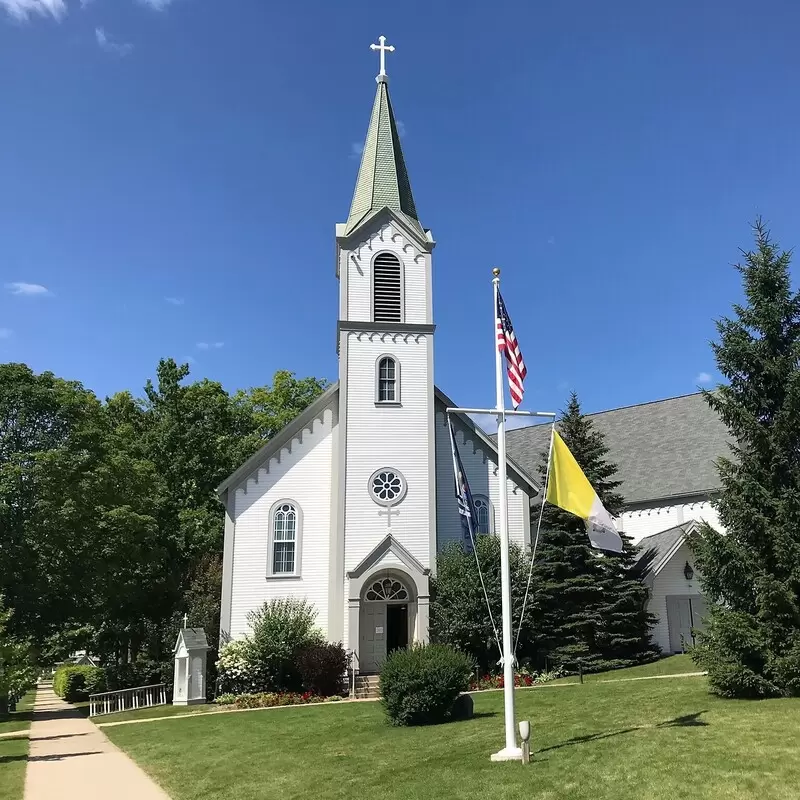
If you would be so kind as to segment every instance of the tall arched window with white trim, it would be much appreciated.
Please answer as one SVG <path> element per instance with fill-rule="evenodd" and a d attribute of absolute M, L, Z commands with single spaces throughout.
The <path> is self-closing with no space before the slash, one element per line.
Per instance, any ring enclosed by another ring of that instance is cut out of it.
<path fill-rule="evenodd" d="M 399 382 L 399 364 L 395 358 L 387 355 L 379 358 L 377 363 L 376 386 L 376 403 L 400 403 Z"/>
<path fill-rule="evenodd" d="M 301 528 L 301 515 L 298 505 L 290 500 L 282 500 L 274 505 L 271 513 L 269 567 L 268 572 L 272 577 L 291 576 L 299 575 L 299 551 Z"/>
<path fill-rule="evenodd" d="M 474 496 L 473 498 L 476 514 L 476 529 L 478 534 L 487 535 L 493 532 L 493 511 L 490 501 L 485 496 Z"/>
<path fill-rule="evenodd" d="M 402 266 L 397 256 L 392 253 L 384 252 L 376 256 L 373 263 L 373 321 L 378 322 L 402 322 Z"/>

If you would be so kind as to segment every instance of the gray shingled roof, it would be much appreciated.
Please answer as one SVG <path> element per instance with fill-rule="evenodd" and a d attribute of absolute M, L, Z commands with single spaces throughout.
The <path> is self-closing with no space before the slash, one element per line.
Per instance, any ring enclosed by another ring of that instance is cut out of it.
<path fill-rule="evenodd" d="M 423 229 L 419 222 L 395 119 L 388 91 L 388 83 L 384 80 L 379 80 L 371 117 L 362 154 L 361 163 L 345 233 L 349 235 L 352 231 L 373 214 L 384 208 L 389 208 L 402 215 L 411 227 L 422 233 Z"/>
<path fill-rule="evenodd" d="M 715 466 L 715 459 L 729 453 L 727 430 L 715 412 L 711 410 L 700 393 L 688 395 L 586 415 L 593 421 L 595 429 L 604 434 L 610 457 L 618 466 L 618 479 L 622 481 L 621 492 L 629 504 L 697 494 L 704 494 L 719 488 L 719 479 Z M 506 432 L 508 453 L 530 474 L 537 475 L 547 441 L 549 426 L 537 425 Z"/>
<path fill-rule="evenodd" d="M 185 628 L 180 630 L 180 634 L 183 638 L 187 650 L 201 649 L 209 647 L 204 629 L 202 628 Z"/>
<path fill-rule="evenodd" d="M 682 540 L 694 523 L 692 520 L 688 522 L 644 538 L 637 544 L 639 559 L 643 557 L 652 550 L 653 556 L 649 571 L 655 574 L 659 571 L 673 551 L 678 542 Z"/>

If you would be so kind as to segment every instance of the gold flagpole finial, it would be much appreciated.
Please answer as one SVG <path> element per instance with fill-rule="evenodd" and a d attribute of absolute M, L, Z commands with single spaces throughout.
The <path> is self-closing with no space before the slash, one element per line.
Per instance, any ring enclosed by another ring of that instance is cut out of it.
<path fill-rule="evenodd" d="M 494 277 L 498 277 L 499 276 L 501 271 L 499 267 L 495 267 L 492 269 L 492 273 Z"/>

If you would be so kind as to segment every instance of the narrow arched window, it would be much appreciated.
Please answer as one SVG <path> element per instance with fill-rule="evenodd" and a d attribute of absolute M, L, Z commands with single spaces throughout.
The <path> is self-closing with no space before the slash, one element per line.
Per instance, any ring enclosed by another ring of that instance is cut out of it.
<path fill-rule="evenodd" d="M 298 506 L 293 501 L 280 501 L 273 506 L 271 517 L 270 554 L 269 574 L 276 577 L 297 575 L 299 571 L 300 515 Z"/>
<path fill-rule="evenodd" d="M 473 499 L 476 515 L 476 529 L 478 534 L 489 535 L 492 531 L 493 523 L 492 514 L 492 508 L 488 498 L 481 496 L 475 496 Z"/>
<path fill-rule="evenodd" d="M 373 321 L 378 322 L 402 322 L 402 268 L 398 257 L 391 253 L 380 253 L 375 258 L 373 264 Z"/>
<path fill-rule="evenodd" d="M 379 358 L 377 365 L 377 371 L 376 402 L 381 403 L 399 403 L 399 365 L 393 357 L 389 356 L 383 356 Z"/>

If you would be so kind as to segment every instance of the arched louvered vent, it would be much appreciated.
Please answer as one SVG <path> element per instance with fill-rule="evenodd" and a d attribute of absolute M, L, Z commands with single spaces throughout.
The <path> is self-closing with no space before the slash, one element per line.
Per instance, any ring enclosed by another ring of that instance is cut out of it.
<path fill-rule="evenodd" d="M 398 257 L 390 253 L 381 253 L 375 258 L 373 268 L 373 318 L 375 322 L 402 322 L 402 315 L 401 265 Z"/>

